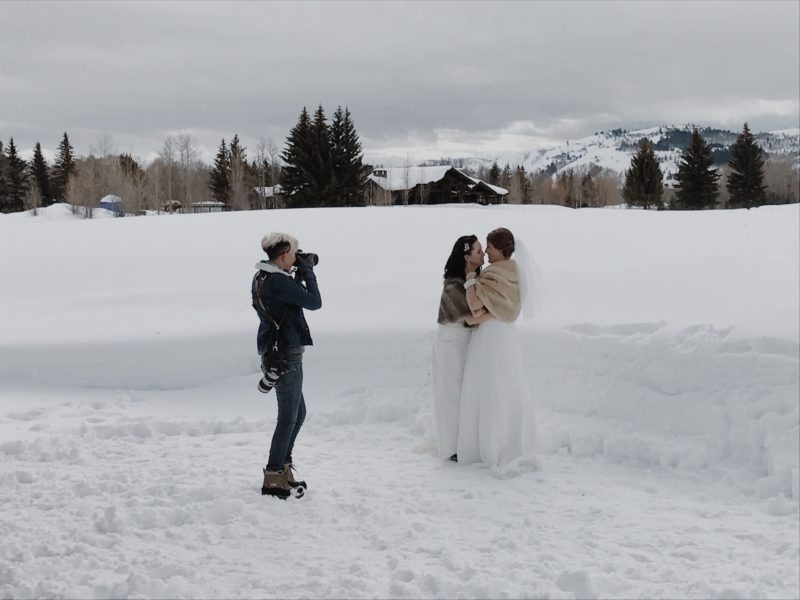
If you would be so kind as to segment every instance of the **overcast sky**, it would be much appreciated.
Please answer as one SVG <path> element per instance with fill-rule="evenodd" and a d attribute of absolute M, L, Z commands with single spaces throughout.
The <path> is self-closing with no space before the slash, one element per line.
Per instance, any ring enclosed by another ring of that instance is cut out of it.
<path fill-rule="evenodd" d="M 755 131 L 800 127 L 800 1 L 581 1 L 560 2 L 356 2 L 316 1 L 294 2 L 0 2 L 0 139 L 28 150 L 37 140 L 52 153 L 66 130 L 79 154 L 86 154 L 101 134 L 110 135 L 116 150 L 149 159 L 175 130 L 190 130 L 210 161 L 221 139 L 237 133 L 252 153 L 260 137 L 282 144 L 303 107 L 323 105 L 330 116 L 338 105 L 349 106 L 369 161 L 389 161 L 388 157 L 408 157 L 413 161 L 444 156 L 491 156 L 541 148 L 605 129 L 694 123 L 738 130 L 746 120 Z"/>

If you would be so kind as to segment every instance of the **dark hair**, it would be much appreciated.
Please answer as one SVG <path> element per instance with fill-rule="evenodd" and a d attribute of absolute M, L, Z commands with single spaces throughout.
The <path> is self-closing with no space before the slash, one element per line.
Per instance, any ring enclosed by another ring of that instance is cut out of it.
<path fill-rule="evenodd" d="M 291 245 L 289 241 L 282 241 L 266 248 L 265 251 L 270 261 L 274 260 L 291 249 Z"/>
<path fill-rule="evenodd" d="M 455 243 L 444 268 L 444 279 L 455 277 L 466 280 L 465 257 L 471 253 L 474 243 L 478 241 L 477 235 L 466 235 L 458 238 Z M 481 270 L 479 266 L 478 272 Z"/>
<path fill-rule="evenodd" d="M 505 228 L 496 228 L 487 235 L 487 243 L 491 243 L 496 248 L 502 252 L 505 258 L 510 258 L 515 249 L 515 242 L 514 237 L 511 231 Z"/>

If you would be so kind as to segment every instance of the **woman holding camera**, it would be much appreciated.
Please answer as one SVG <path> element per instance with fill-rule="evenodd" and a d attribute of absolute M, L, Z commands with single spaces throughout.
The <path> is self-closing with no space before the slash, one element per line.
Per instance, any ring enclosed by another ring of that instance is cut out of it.
<path fill-rule="evenodd" d="M 258 262 L 251 287 L 253 305 L 260 318 L 257 340 L 258 351 L 261 356 L 264 376 L 259 383 L 259 390 L 267 394 L 275 386 L 278 409 L 277 420 L 270 447 L 261 493 L 287 499 L 293 490 L 300 497 L 306 487 L 305 481 L 296 481 L 293 475 L 293 446 L 307 413 L 302 389 L 303 377 L 303 348 L 313 343 L 303 310 L 318 310 L 321 306 L 321 298 L 313 268 L 316 263 L 316 256 L 299 254 L 297 238 L 284 233 L 270 233 L 262 239 L 262 247 L 269 260 Z M 296 271 L 292 277 L 293 267 Z"/>

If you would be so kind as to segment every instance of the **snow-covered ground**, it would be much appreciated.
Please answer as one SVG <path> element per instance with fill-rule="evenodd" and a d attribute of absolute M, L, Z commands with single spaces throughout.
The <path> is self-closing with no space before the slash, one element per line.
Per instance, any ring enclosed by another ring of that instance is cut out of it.
<path fill-rule="evenodd" d="M 299 597 L 782 598 L 799 596 L 800 205 L 689 213 L 499 206 L 324 209 L 72 221 L 62 206 L 36 215 L 0 216 L 0 597 Z M 432 454 L 430 360 L 442 266 L 454 239 L 464 233 L 484 234 L 505 225 L 525 240 L 538 262 L 546 304 L 534 322 L 521 322 L 525 358 L 539 416 L 541 471 L 501 480 L 484 468 L 441 462 Z M 310 482 L 306 498 L 284 502 L 260 496 L 261 470 L 275 418 L 275 398 L 257 393 L 256 316 L 250 305 L 249 284 L 262 235 L 271 229 L 294 232 L 305 249 L 318 252 L 323 309 L 307 314 L 315 342 L 304 358 L 309 416 L 295 451 L 300 476 Z"/>

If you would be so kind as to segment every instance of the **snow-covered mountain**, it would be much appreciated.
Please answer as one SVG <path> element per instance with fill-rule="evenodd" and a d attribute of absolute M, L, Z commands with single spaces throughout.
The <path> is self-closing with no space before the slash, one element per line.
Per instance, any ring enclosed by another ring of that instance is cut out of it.
<path fill-rule="evenodd" d="M 452 163 L 457 167 L 477 169 L 491 166 L 495 160 L 501 168 L 507 164 L 513 167 L 521 165 L 529 172 L 545 171 L 553 174 L 569 169 L 588 168 L 591 164 L 623 174 L 630 166 L 631 158 L 635 152 L 641 139 L 647 137 L 654 145 L 666 182 L 672 182 L 677 171 L 681 153 L 686 146 L 692 133 L 693 125 L 679 126 L 664 126 L 633 130 L 618 129 L 603 131 L 575 140 L 568 140 L 558 146 L 524 153 L 498 156 L 491 158 L 452 158 Z M 797 164 L 800 159 L 800 128 L 753 134 L 769 158 L 789 158 Z M 706 127 L 698 127 L 702 135 L 711 146 L 716 164 L 725 164 L 730 158 L 729 146 L 735 142 L 738 132 Z"/>

